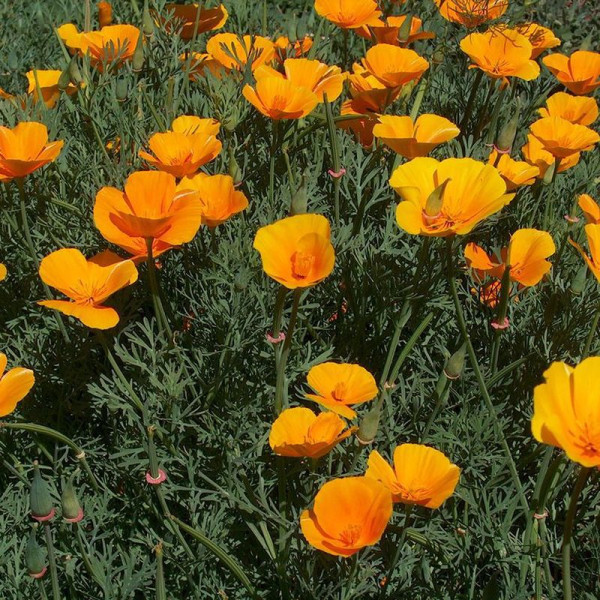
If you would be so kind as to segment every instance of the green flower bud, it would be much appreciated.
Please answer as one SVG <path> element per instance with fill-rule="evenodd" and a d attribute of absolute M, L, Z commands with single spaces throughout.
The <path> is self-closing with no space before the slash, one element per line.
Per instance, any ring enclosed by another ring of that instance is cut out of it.
<path fill-rule="evenodd" d="M 68 71 L 70 76 L 70 80 L 75 86 L 79 87 L 83 81 L 83 79 L 79 67 L 77 57 L 73 56 L 70 62 L 68 67 Z"/>
<path fill-rule="evenodd" d="M 149 37 L 153 35 L 154 31 L 154 22 L 150 13 L 147 0 L 145 0 L 143 9 L 142 20 L 142 29 L 144 36 Z"/>
<path fill-rule="evenodd" d="M 228 171 L 234 182 L 234 185 L 239 185 L 243 179 L 241 170 L 236 160 L 234 155 L 233 148 L 230 147 L 229 150 Z"/>
<path fill-rule="evenodd" d="M 128 95 L 128 81 L 124 78 L 117 79 L 115 92 L 117 101 L 119 102 L 123 102 L 127 99 Z"/>
<path fill-rule="evenodd" d="M 79 502 L 77 496 L 74 486 L 74 479 L 77 473 L 76 470 L 71 476 L 63 488 L 61 499 L 63 518 L 69 521 L 74 521 L 79 520 L 83 517 L 83 512 Z"/>
<path fill-rule="evenodd" d="M 448 379 L 454 380 L 459 378 L 462 374 L 464 367 L 466 352 L 466 344 L 463 344 L 449 359 L 444 369 L 444 373 Z"/>
<path fill-rule="evenodd" d="M 363 418 L 361 422 L 357 433 L 357 437 L 360 443 L 364 445 L 371 444 L 377 435 L 381 413 L 381 404 L 377 400 L 374 406 Z"/>
<path fill-rule="evenodd" d="M 584 263 L 579 269 L 576 273 L 571 282 L 570 287 L 570 292 L 574 295 L 580 295 L 584 291 L 586 283 L 588 267 Z"/>
<path fill-rule="evenodd" d="M 61 74 L 58 81 L 57 85 L 58 89 L 62 91 L 66 90 L 71 82 L 71 77 L 68 65 L 67 67 Z"/>
<path fill-rule="evenodd" d="M 308 197 L 307 190 L 307 185 L 306 176 L 302 174 L 301 182 L 299 187 L 296 191 L 292 198 L 290 209 L 290 215 L 294 215 L 303 214 L 307 212 Z"/>
<path fill-rule="evenodd" d="M 550 185 L 553 182 L 557 165 L 557 161 L 555 158 L 555 161 L 549 166 L 544 175 L 543 181 L 543 185 L 548 186 L 546 185 Z"/>
<path fill-rule="evenodd" d="M 499 134 L 497 146 L 500 151 L 509 151 L 512 147 L 518 130 L 521 108 L 520 100 L 518 101 L 516 110 L 513 115 L 504 126 Z"/>
<path fill-rule="evenodd" d="M 36 539 L 37 523 L 31 530 L 25 552 L 25 561 L 29 575 L 33 577 L 40 577 L 46 572 L 46 557 L 42 547 L 38 544 Z"/>
<path fill-rule="evenodd" d="M 412 14 L 408 13 L 405 18 L 399 30 L 398 35 L 398 39 L 401 44 L 407 43 L 410 36 L 412 22 L 413 20 Z"/>
<path fill-rule="evenodd" d="M 54 511 L 53 504 L 48 485 L 42 477 L 37 460 L 34 464 L 34 474 L 30 489 L 30 505 L 32 516 L 37 519 L 46 520 L 50 519 L 53 515 Z"/>
<path fill-rule="evenodd" d="M 144 55 L 143 40 L 143 36 L 139 36 L 134 53 L 132 59 L 132 69 L 134 72 L 138 72 L 142 70 L 144 63 Z"/>

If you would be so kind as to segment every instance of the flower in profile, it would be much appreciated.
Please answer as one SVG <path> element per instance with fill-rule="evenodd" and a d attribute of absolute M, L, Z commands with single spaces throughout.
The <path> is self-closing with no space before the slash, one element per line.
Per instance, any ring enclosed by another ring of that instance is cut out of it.
<path fill-rule="evenodd" d="M 557 47 L 561 44 L 561 41 L 550 29 L 536 23 L 526 23 L 515 27 L 516 31 L 525 36 L 530 42 L 533 48 L 531 59 L 537 59 L 545 50 Z"/>
<path fill-rule="evenodd" d="M 330 224 L 324 216 L 315 214 L 298 214 L 260 228 L 255 237 L 254 248 L 260 253 L 264 271 L 270 277 L 290 289 L 310 287 L 325 279 L 333 270 L 335 262 L 335 252 L 330 240 Z"/>
<path fill-rule="evenodd" d="M 219 131 L 220 125 L 216 120 L 183 115 L 177 118 L 172 122 L 171 131 L 153 134 L 147 143 L 153 155 L 140 149 L 139 156 L 151 165 L 162 171 L 169 173 L 179 178 L 195 174 L 201 166 L 213 160 L 221 152 L 222 144 L 216 137 Z"/>
<path fill-rule="evenodd" d="M 560 117 L 572 123 L 587 126 L 591 125 L 598 117 L 599 112 L 598 105 L 595 99 L 591 97 L 579 96 L 575 96 L 562 92 L 558 92 L 550 96 L 546 101 L 546 106 L 538 111 L 542 118 L 553 117 Z"/>
<path fill-rule="evenodd" d="M 248 200 L 244 193 L 235 189 L 233 177 L 226 175 L 209 175 L 200 173 L 194 176 L 182 179 L 177 188 L 178 191 L 189 190 L 195 191 L 201 205 L 202 223 L 212 228 L 224 223 L 232 216 L 246 209 L 248 205 Z"/>
<path fill-rule="evenodd" d="M 272 425 L 269 437 L 269 445 L 276 455 L 300 458 L 305 457 L 315 459 L 321 458 L 335 447 L 338 443 L 352 435 L 357 427 L 347 428 L 344 420 L 332 412 L 324 412 L 317 415 L 308 408 L 300 407 L 284 409 Z"/>
<path fill-rule="evenodd" d="M 243 96 L 261 113 L 267 117 L 276 120 L 286 120 L 303 118 L 312 112 L 319 102 L 318 96 L 308 88 L 299 87 L 289 80 L 278 77 L 268 76 L 257 80 L 254 88 L 248 84 L 242 90 Z"/>
<path fill-rule="evenodd" d="M 413 50 L 387 44 L 377 44 L 368 50 L 362 61 L 363 68 L 387 88 L 394 88 L 402 86 L 412 81 L 418 81 L 423 74 L 429 67 L 429 63 Z"/>
<path fill-rule="evenodd" d="M 112 7 L 110 2 L 103 0 L 98 3 L 97 7 L 98 13 L 98 18 L 99 26 L 102 28 L 106 26 L 111 25 L 112 21 Z"/>
<path fill-rule="evenodd" d="M 527 143 L 521 149 L 523 156 L 527 162 L 538 167 L 539 171 L 538 179 L 543 179 L 548 169 L 555 164 L 555 158 L 550 152 L 546 150 L 542 142 L 536 137 L 529 133 L 527 137 Z M 577 165 L 580 159 L 580 153 L 578 152 L 561 160 L 557 170 L 559 174 Z"/>
<path fill-rule="evenodd" d="M 582 125 L 573 124 L 565 119 L 558 117 L 545 117 L 533 123 L 530 128 L 532 135 L 539 139 L 542 144 L 544 149 L 557 159 L 564 159 L 583 151 L 590 151 L 594 149 L 594 145 L 600 140 L 600 135 L 593 130 Z"/>
<path fill-rule="evenodd" d="M 390 180 L 390 184 L 402 198 L 396 210 L 397 224 L 408 233 L 440 237 L 468 233 L 481 221 L 500 210 L 514 198 L 514 194 L 507 194 L 506 184 L 496 168 L 470 158 L 451 158 L 440 162 L 432 158 L 423 157 L 414 159 L 396 169 Z"/>
<path fill-rule="evenodd" d="M 410 159 L 427 155 L 437 146 L 457 137 L 460 131 L 456 125 L 447 119 L 434 114 L 421 114 L 414 123 L 410 116 L 389 116 L 383 115 L 379 117 L 379 122 L 374 128 L 373 133 L 376 138 L 381 139 L 383 143 L 397 153 Z"/>
<path fill-rule="evenodd" d="M 20 367 L 15 367 L 6 372 L 7 362 L 7 358 L 5 354 L 0 351 L 0 417 L 4 417 L 14 412 L 18 403 L 26 396 L 33 386 L 35 382 L 34 374 L 32 370 Z"/>
<path fill-rule="evenodd" d="M 242 37 L 232 33 L 221 33 L 215 35 L 208 40 L 206 47 L 206 52 L 227 70 L 244 70 L 247 64 L 251 63 L 252 71 L 261 65 L 270 63 L 275 57 L 275 46 L 272 41 L 264 37 L 246 35 Z"/>
<path fill-rule="evenodd" d="M 563 362 L 555 362 L 544 372 L 544 382 L 534 389 L 534 410 L 531 422 L 532 433 L 535 439 L 542 443 L 561 448 L 569 459 L 586 467 L 600 467 L 600 435 L 597 416 L 600 406 L 600 397 L 597 384 L 600 367 L 600 357 L 589 357 L 573 367 Z"/>
<path fill-rule="evenodd" d="M 508 192 L 513 191 L 521 186 L 532 185 L 540 174 L 540 168 L 525 161 L 515 160 L 507 154 L 500 154 L 494 149 L 490 154 L 488 163 L 495 166 L 506 183 Z"/>
<path fill-rule="evenodd" d="M 538 77 L 540 73 L 540 67 L 532 58 L 533 47 L 528 39 L 517 31 L 506 28 L 489 30 L 483 33 L 473 33 L 462 39 L 459 46 L 469 57 L 473 64 L 468 68 L 478 68 L 494 79 L 502 79 L 504 83 L 508 83 L 508 77 L 515 77 L 525 80 L 532 80 Z"/>
<path fill-rule="evenodd" d="M 104 306 L 104 302 L 113 294 L 119 290 L 134 283 L 138 277 L 138 272 L 132 260 L 124 260 L 112 252 L 106 251 L 89 260 L 77 249 L 68 248 L 56 251 L 42 259 L 39 269 L 40 277 L 45 284 L 56 289 L 69 298 L 69 300 L 40 300 L 38 304 L 77 318 L 87 327 L 104 330 L 116 326 L 119 321 L 119 315 L 113 308 Z"/>
<path fill-rule="evenodd" d="M 587 223 L 590 224 L 600 224 L 600 207 L 596 201 L 588 194 L 581 194 L 578 199 L 578 204 L 580 208 L 583 212 Z"/>
<path fill-rule="evenodd" d="M 343 29 L 354 29 L 362 27 L 366 25 L 377 25 L 380 21 L 381 11 L 376 0 L 315 0 L 315 11 L 321 16 Z"/>
<path fill-rule="evenodd" d="M 49 108 L 53 108 L 56 104 L 60 96 L 61 91 L 58 86 L 60 77 L 63 73 L 59 70 L 36 70 L 27 72 L 26 75 L 28 82 L 28 86 L 27 93 L 31 95 L 36 102 L 39 100 L 38 87 L 45 105 Z M 64 91 L 68 94 L 71 95 L 77 92 L 77 87 L 70 83 Z"/>
<path fill-rule="evenodd" d="M 455 465 L 439 450 L 421 444 L 403 444 L 396 447 L 393 457 L 394 468 L 376 451 L 372 451 L 368 460 L 368 466 L 365 476 L 379 481 L 391 492 L 393 502 L 400 502 L 413 505 L 419 505 L 433 509 L 439 508 L 443 502 L 453 494 L 458 483 L 460 475 L 460 469 Z"/>
<path fill-rule="evenodd" d="M 153 257 L 157 256 L 171 248 L 191 241 L 196 234 L 201 224 L 201 205 L 198 201 L 196 192 L 191 190 L 176 190 L 176 180 L 174 176 L 160 171 L 144 171 L 131 174 L 127 180 L 123 191 L 113 187 L 104 187 L 97 193 L 94 208 L 94 222 L 101 234 L 106 240 L 119 246 L 132 255 L 136 259 L 146 258 L 148 251 L 148 245 L 151 244 Z"/>
<path fill-rule="evenodd" d="M 370 111 L 359 112 L 353 108 L 358 101 L 349 100 L 343 103 L 341 108 L 340 115 L 348 118 L 338 122 L 337 127 L 344 130 L 348 130 L 353 131 L 354 135 L 361 145 L 368 148 L 372 146 L 374 139 L 373 131 L 378 122 L 378 115 Z"/>
<path fill-rule="evenodd" d="M 585 231 L 589 248 L 590 254 L 589 256 L 580 245 L 571 240 L 570 242 L 581 254 L 589 268 L 600 283 L 600 224 L 594 223 L 590 223 L 585 226 Z"/>
<path fill-rule="evenodd" d="M 397 46 L 411 44 L 418 40 L 435 38 L 435 34 L 421 30 L 422 26 L 422 20 L 415 16 L 411 16 L 410 27 L 406 39 L 400 39 L 400 35 L 408 15 L 400 15 L 398 16 L 390 16 L 376 24 L 366 25 L 355 30 L 359 36 L 370 40 L 374 38 L 377 44 L 383 43 Z"/>
<path fill-rule="evenodd" d="M 195 81 L 201 77 L 205 77 L 208 72 L 217 79 L 221 79 L 227 71 L 223 66 L 208 53 L 191 52 L 190 54 L 184 53 L 179 57 L 185 69 L 189 68 L 188 76 L 191 81 Z"/>
<path fill-rule="evenodd" d="M 262 66 L 256 69 L 254 74 L 257 81 L 264 78 L 276 78 L 292 82 L 296 88 L 304 88 L 313 92 L 322 103 L 326 94 L 328 101 L 333 102 L 341 95 L 343 89 L 344 77 L 340 68 L 336 66 L 329 66 L 317 60 L 300 58 L 298 59 L 288 59 L 283 62 L 284 72 L 283 74 L 269 66 Z"/>
<path fill-rule="evenodd" d="M 279 63 L 283 63 L 287 58 L 301 58 L 308 54 L 313 45 L 313 39 L 308 35 L 301 39 L 297 39 L 293 42 L 286 36 L 281 36 L 275 40 L 276 58 Z"/>
<path fill-rule="evenodd" d="M 349 86 L 349 90 L 352 97 L 349 105 L 354 113 L 359 114 L 364 114 L 369 112 L 380 113 L 388 106 L 396 100 L 401 91 L 401 87 L 394 88 L 390 89 L 361 65 L 355 63 L 353 66 L 353 72 L 347 75 Z"/>
<path fill-rule="evenodd" d="M 0 181 L 5 181 L 26 176 L 56 159 L 60 153 L 63 146 L 64 141 L 56 141 L 48 143 L 48 130 L 44 124 L 36 122 L 21 122 L 11 129 L 0 125 Z"/>
<path fill-rule="evenodd" d="M 441 15 L 447 20 L 471 28 L 477 27 L 482 24 L 500 17 L 505 13 L 508 7 L 508 0 L 433 0 L 439 9 Z"/>
<path fill-rule="evenodd" d="M 224 26 L 229 16 L 225 6 L 221 4 L 213 8 L 207 8 L 196 3 L 188 4 L 183 4 L 167 3 L 164 8 L 166 13 L 172 18 L 166 22 L 166 32 L 170 33 L 174 31 L 179 33 L 180 37 L 184 40 L 188 40 L 193 39 L 195 33 L 198 35 L 211 31 L 218 30 Z"/>
<path fill-rule="evenodd" d="M 360 365 L 343 363 L 325 362 L 310 368 L 307 378 L 308 384 L 316 392 L 312 394 L 306 394 L 307 398 L 318 403 L 329 410 L 351 420 L 356 417 L 356 412 L 349 407 L 369 401 L 376 397 L 378 393 L 377 385 L 372 374 Z"/>
<path fill-rule="evenodd" d="M 544 64 L 567 89 L 576 95 L 584 95 L 592 93 L 596 88 L 600 87 L 600 53 L 581 50 L 574 52 L 569 56 L 558 53 L 547 55 L 543 60 Z"/>
<path fill-rule="evenodd" d="M 351 556 L 364 547 L 376 544 L 380 539 L 391 517 L 393 509 L 392 499 L 389 489 L 373 478 L 361 477 L 346 477 L 329 481 L 321 487 L 314 500 L 313 508 L 303 511 L 300 518 L 301 531 L 310 545 L 329 554 L 340 556 Z"/>

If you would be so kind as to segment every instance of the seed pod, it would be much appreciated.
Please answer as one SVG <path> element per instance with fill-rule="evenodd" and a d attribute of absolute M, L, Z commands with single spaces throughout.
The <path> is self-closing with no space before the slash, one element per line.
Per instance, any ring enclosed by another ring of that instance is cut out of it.
<path fill-rule="evenodd" d="M 65 485 L 64 485 L 61 497 L 62 511 L 64 519 L 70 522 L 80 521 L 83 516 L 83 511 L 78 500 L 74 485 L 74 479 L 77 473 L 76 470 L 71 476 Z"/>
<path fill-rule="evenodd" d="M 376 437 L 379 425 L 381 413 L 381 405 L 379 401 L 377 401 L 374 406 L 363 418 L 361 422 L 357 433 L 357 437 L 360 443 L 364 445 L 371 444 Z"/>
<path fill-rule="evenodd" d="M 455 380 L 459 378 L 462 374 L 464 367 L 466 352 L 466 344 L 463 344 L 449 359 L 444 369 L 444 373 L 448 379 Z"/>
<path fill-rule="evenodd" d="M 521 108 L 521 104 L 518 100 L 516 109 L 512 117 L 506 122 L 499 135 L 497 145 L 498 149 L 505 152 L 510 150 L 512 147 L 518 130 Z"/>
<path fill-rule="evenodd" d="M 46 572 L 46 559 L 45 554 L 41 546 L 36 541 L 37 524 L 31 530 L 25 552 L 25 560 L 28 572 L 31 577 L 40 578 Z"/>
<path fill-rule="evenodd" d="M 127 99 L 128 95 L 128 84 L 126 78 L 118 78 L 116 84 L 115 94 L 118 102 L 123 102 Z"/>
<path fill-rule="evenodd" d="M 556 170 L 557 162 L 555 158 L 555 161 L 549 166 L 544 175 L 543 181 L 543 185 L 548 186 L 546 185 L 550 185 L 553 182 Z"/>
<path fill-rule="evenodd" d="M 54 510 L 49 488 L 42 476 L 37 461 L 34 464 L 34 473 L 30 489 L 30 503 L 31 513 L 34 518 L 38 520 L 48 520 L 53 516 Z"/>
<path fill-rule="evenodd" d="M 587 277 L 587 272 L 588 268 L 585 264 L 579 268 L 572 280 L 570 286 L 570 292 L 574 295 L 580 295 L 584 291 L 586 283 Z"/>

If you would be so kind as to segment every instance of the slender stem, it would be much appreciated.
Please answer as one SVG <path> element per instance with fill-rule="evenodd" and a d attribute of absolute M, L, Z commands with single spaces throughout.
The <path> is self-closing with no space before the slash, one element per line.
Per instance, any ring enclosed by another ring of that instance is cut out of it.
<path fill-rule="evenodd" d="M 90 559 L 87 551 L 85 547 L 85 542 L 81 528 L 79 523 L 73 523 L 73 530 L 77 539 L 80 552 L 84 565 L 87 571 L 92 578 L 99 586 L 103 591 L 106 598 L 106 594 L 104 577 L 97 573 Z"/>
<path fill-rule="evenodd" d="M 285 461 L 284 457 L 277 457 L 278 493 L 279 512 L 281 519 L 279 525 L 278 551 L 277 555 L 278 569 L 282 594 L 284 598 L 289 598 L 289 587 L 286 567 L 287 565 L 287 557 L 286 536 L 288 519 L 287 516 L 287 475 Z"/>
<path fill-rule="evenodd" d="M 280 286 L 278 291 L 275 305 L 273 325 L 271 334 L 275 339 L 279 336 L 281 329 L 281 325 L 283 310 L 284 305 L 288 290 L 285 286 Z"/>
<path fill-rule="evenodd" d="M 422 103 L 430 80 L 431 80 L 431 73 L 428 77 L 423 77 L 419 83 L 415 100 L 411 109 L 410 116 L 411 120 L 414 122 L 417 118 Z"/>
<path fill-rule="evenodd" d="M 336 174 L 340 174 L 341 170 L 341 166 L 340 153 L 338 143 L 337 132 L 331 106 L 325 93 L 324 98 L 325 112 L 330 140 L 331 152 L 331 157 L 333 170 Z M 333 177 L 334 193 L 334 216 L 336 226 L 339 226 L 340 218 L 340 189 L 341 177 Z"/>
<path fill-rule="evenodd" d="M 400 338 L 402 331 L 412 314 L 410 303 L 405 301 L 400 312 L 400 315 L 396 323 L 395 329 L 386 360 L 379 384 L 381 389 L 387 381 L 391 369 L 393 360 Z"/>
<path fill-rule="evenodd" d="M 498 310 L 496 319 L 496 323 L 499 327 L 503 327 L 507 317 L 510 293 L 512 285 L 511 276 L 511 268 L 509 264 L 506 264 L 501 283 L 500 298 L 498 306 Z M 494 332 L 490 365 L 490 370 L 492 374 L 496 373 L 499 356 L 500 344 L 503 329 L 498 328 Z"/>
<path fill-rule="evenodd" d="M 472 113 L 479 86 L 480 86 L 483 75 L 483 70 L 478 70 L 475 76 L 470 94 L 467 103 L 464 115 L 459 127 L 461 131 L 461 136 L 466 134 L 465 128 L 468 123 Z"/>
<path fill-rule="evenodd" d="M 504 99 L 508 86 L 506 85 L 501 87 L 496 100 L 494 107 L 490 124 L 488 130 L 486 138 L 486 143 L 491 144 L 495 141 L 496 137 L 496 133 L 498 120 L 501 107 L 503 103 Z"/>
<path fill-rule="evenodd" d="M 274 199 L 275 175 L 276 158 L 277 154 L 277 148 L 279 137 L 279 120 L 272 120 L 272 141 L 270 153 L 269 172 L 269 192 L 268 197 L 270 206 L 273 207 Z"/>
<path fill-rule="evenodd" d="M 156 600 L 166 600 L 167 596 L 166 591 L 164 571 L 163 550 L 163 545 L 161 541 L 154 549 L 156 558 Z"/>
<path fill-rule="evenodd" d="M 400 539 L 397 545 L 396 550 L 389 568 L 385 582 L 385 584 L 381 589 L 381 597 L 384 598 L 387 594 L 390 584 L 392 578 L 397 564 L 403 549 L 407 534 L 407 531 L 413 520 L 413 505 L 407 504 L 405 507 L 405 518 Z"/>
<path fill-rule="evenodd" d="M 267 0 L 263 0 L 262 7 L 262 35 L 266 37 L 267 36 L 268 28 L 268 4 Z"/>
<path fill-rule="evenodd" d="M 47 600 L 47 596 L 46 591 L 44 585 L 43 579 L 39 579 L 37 580 L 38 586 L 42 600 Z"/>
<path fill-rule="evenodd" d="M 561 162 L 561 158 L 556 158 L 551 180 L 547 187 L 546 202 L 544 209 L 543 224 L 543 229 L 548 229 L 550 217 L 554 214 L 554 199 L 555 183 Z M 541 189 L 545 189 L 543 185 Z"/>
<path fill-rule="evenodd" d="M 436 403 L 423 431 L 421 438 L 423 442 L 425 441 L 432 425 L 435 419 L 446 402 L 449 395 L 452 381 L 446 376 L 445 371 L 443 370 L 438 379 L 434 393 L 434 397 L 436 398 Z"/>
<path fill-rule="evenodd" d="M 44 522 L 44 530 L 48 555 L 48 561 L 52 587 L 52 591 L 54 600 L 60 600 L 61 596 L 58 578 L 57 566 L 51 529 L 49 522 Z"/>
<path fill-rule="evenodd" d="M 571 563 L 570 565 L 573 527 L 577 510 L 578 501 L 591 470 L 592 469 L 583 467 L 581 469 L 572 494 L 565 522 L 564 528 L 562 548 L 563 588 L 563 600 L 572 600 Z"/>
<path fill-rule="evenodd" d="M 592 323 L 585 345 L 582 356 L 583 359 L 589 356 L 593 341 L 596 335 L 597 328 L 600 321 L 600 303 L 596 310 Z"/>
<path fill-rule="evenodd" d="M 153 255 L 153 242 L 152 238 L 147 238 L 147 260 L 146 258 L 149 285 L 153 302 L 156 320 L 162 333 L 166 333 L 170 344 L 173 340 L 173 333 L 171 329 L 162 304 L 156 272 L 156 267 Z"/>

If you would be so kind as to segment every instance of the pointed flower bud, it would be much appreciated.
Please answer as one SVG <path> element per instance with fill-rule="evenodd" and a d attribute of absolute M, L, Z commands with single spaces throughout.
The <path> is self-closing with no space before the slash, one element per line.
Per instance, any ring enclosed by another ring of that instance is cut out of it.
<path fill-rule="evenodd" d="M 377 435 L 381 413 L 381 402 L 377 401 L 373 407 L 363 418 L 361 422 L 357 433 L 357 437 L 360 443 L 364 445 L 371 444 Z"/>
<path fill-rule="evenodd" d="M 63 488 L 61 499 L 63 517 L 67 522 L 74 523 L 81 521 L 84 515 L 83 510 L 80 505 L 77 496 L 74 486 L 74 479 L 77 473 L 76 470 L 71 476 Z"/>
<path fill-rule="evenodd" d="M 553 182 L 557 165 L 556 164 L 556 159 L 548 168 L 545 173 L 543 179 L 543 185 L 549 185 Z"/>
<path fill-rule="evenodd" d="M 234 186 L 238 186 L 242 181 L 242 173 L 238 163 L 235 158 L 233 149 L 231 146 L 229 149 L 228 170 L 229 174 L 232 178 L 234 182 Z"/>
<path fill-rule="evenodd" d="M 518 100 L 516 109 L 513 115 L 504 126 L 499 134 L 497 147 L 500 152 L 508 152 L 512 148 L 518 129 L 521 110 L 521 104 Z"/>
<path fill-rule="evenodd" d="M 408 42 L 410 35 L 413 18 L 411 13 L 408 13 L 405 17 L 399 29 L 398 34 L 398 39 L 401 44 L 404 44 Z"/>
<path fill-rule="evenodd" d="M 445 190 L 447 185 L 452 179 L 448 178 L 431 193 L 427 200 L 425 210 L 426 215 L 430 217 L 436 217 L 440 214 L 443 204 L 443 198 Z"/>
<path fill-rule="evenodd" d="M 143 36 L 139 36 L 137 42 L 135 50 L 133 55 L 132 62 L 132 69 L 134 72 L 138 72 L 142 70 L 144 63 L 144 55 L 143 40 Z"/>
<path fill-rule="evenodd" d="M 117 79 L 115 92 L 117 101 L 119 102 L 123 102 L 127 99 L 128 95 L 128 81 L 124 78 Z"/>
<path fill-rule="evenodd" d="M 153 35 L 154 31 L 154 22 L 150 13 L 147 0 L 145 0 L 143 9 L 142 20 L 142 29 L 144 36 L 149 37 Z"/>
<path fill-rule="evenodd" d="M 25 552 L 25 561 L 29 575 L 34 578 L 39 578 L 43 577 L 47 570 L 46 563 L 46 557 L 42 548 L 38 543 L 36 538 L 37 524 L 31 530 Z"/>
<path fill-rule="evenodd" d="M 300 186 L 299 187 L 294 194 L 292 198 L 290 210 L 291 215 L 303 214 L 307 212 L 307 205 L 308 201 L 307 186 L 306 176 L 303 174 L 301 178 Z"/>
<path fill-rule="evenodd" d="M 59 90 L 63 91 L 66 90 L 71 82 L 71 77 L 69 67 L 68 65 L 67 67 L 61 74 L 58 80 L 57 86 Z"/>
<path fill-rule="evenodd" d="M 79 67 L 78 63 L 77 56 L 73 56 L 71 59 L 68 67 L 68 71 L 70 76 L 70 80 L 74 85 L 78 87 L 83 81 L 83 79 Z"/>
<path fill-rule="evenodd" d="M 580 295 L 584 291 L 586 283 L 588 269 L 587 264 L 585 264 L 579 268 L 572 280 L 570 286 L 570 292 L 574 295 Z"/>
<path fill-rule="evenodd" d="M 42 476 L 37 461 L 34 464 L 34 474 L 30 489 L 30 507 L 33 518 L 39 521 L 46 521 L 53 518 L 55 510 L 54 510 L 49 488 Z"/>
<path fill-rule="evenodd" d="M 444 369 L 444 373 L 449 380 L 457 380 L 462 374 L 464 367 L 466 352 L 466 344 L 463 344 L 449 359 Z"/>

